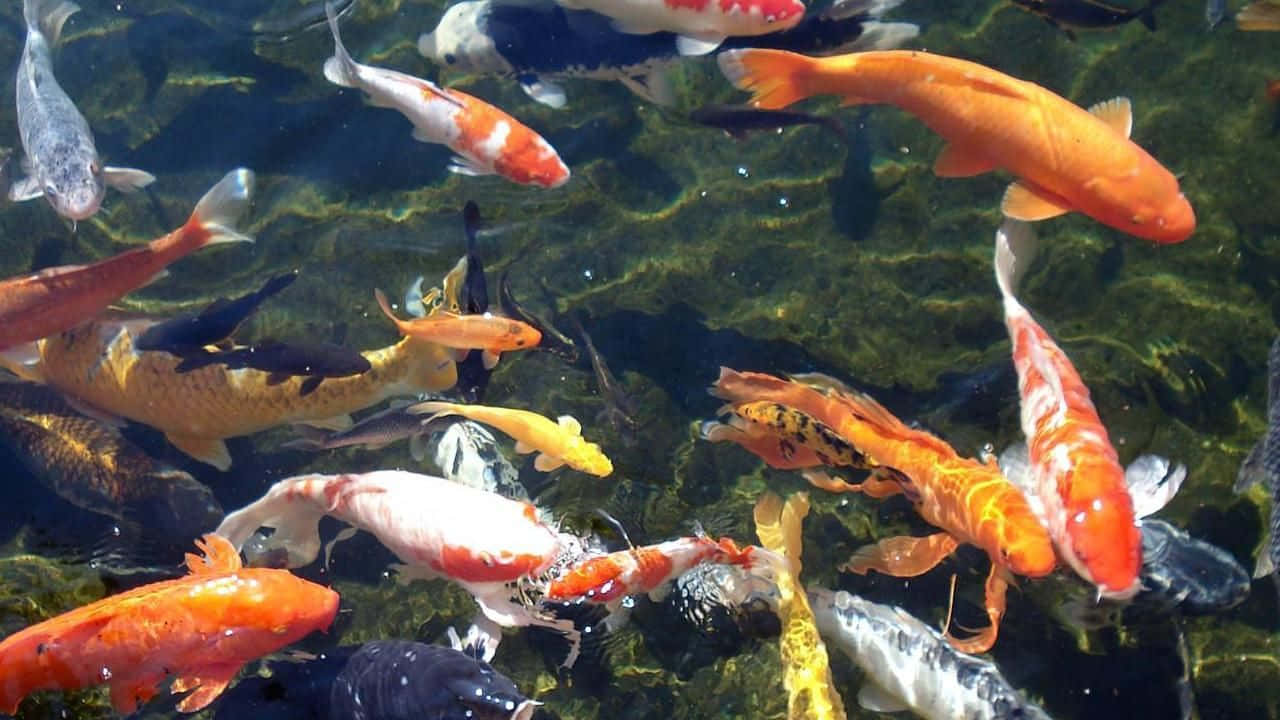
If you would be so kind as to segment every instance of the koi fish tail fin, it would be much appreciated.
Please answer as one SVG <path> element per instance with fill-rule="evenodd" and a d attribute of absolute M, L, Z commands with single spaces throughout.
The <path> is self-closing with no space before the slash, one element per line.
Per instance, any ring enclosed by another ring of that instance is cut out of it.
<path fill-rule="evenodd" d="M 304 566 L 314 561 L 320 552 L 319 521 L 326 514 L 324 505 L 315 501 L 305 492 L 297 492 L 308 478 L 297 478 L 278 483 L 262 498 L 247 506 L 226 516 L 215 532 L 227 540 L 237 549 L 242 549 L 259 528 L 271 528 L 276 531 L 265 541 L 266 550 L 283 549 L 287 554 L 287 567 L 294 568 Z"/>
<path fill-rule="evenodd" d="M 359 87 L 359 66 L 350 55 L 342 42 L 334 3 L 330 1 L 325 6 L 327 21 L 334 40 L 334 55 L 326 60 L 323 67 L 323 73 L 326 79 L 339 86 L 352 88 Z"/>
<path fill-rule="evenodd" d="M 235 226 L 240 222 L 249 207 L 254 183 L 254 172 L 244 168 L 239 168 L 228 173 L 200 199 L 181 233 L 175 233 L 171 238 L 193 237 L 198 239 L 198 248 L 213 244 L 236 242 L 253 242 L 253 238 L 238 231 Z"/>
<path fill-rule="evenodd" d="M 850 18 L 870 18 L 879 17 L 902 4 L 905 0 L 835 0 L 826 10 L 822 11 L 821 17 L 832 20 L 840 20 Z"/>
<path fill-rule="evenodd" d="M 80 9 L 78 5 L 68 0 L 24 0 L 23 7 L 24 18 L 28 28 L 37 28 L 50 46 L 56 45 L 59 41 L 61 30 L 66 20 Z"/>
<path fill-rule="evenodd" d="M 718 55 L 717 61 L 723 74 L 736 87 L 753 93 L 750 103 L 758 108 L 773 109 L 782 108 L 816 94 L 808 88 L 808 78 L 818 60 L 800 54 L 777 50 L 757 49 L 743 49 L 723 52 Z"/>
<path fill-rule="evenodd" d="M 1022 221 L 1006 219 L 997 231 L 996 235 L 994 265 L 997 283 L 1006 299 L 1014 297 L 1026 268 L 1030 266 L 1036 252 L 1036 239 L 1030 224 Z"/>

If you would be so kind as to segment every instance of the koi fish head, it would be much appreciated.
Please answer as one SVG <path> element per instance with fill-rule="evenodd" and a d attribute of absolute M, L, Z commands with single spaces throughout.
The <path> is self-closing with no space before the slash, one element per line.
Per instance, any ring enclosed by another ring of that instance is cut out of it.
<path fill-rule="evenodd" d="M 219 627 L 224 628 L 212 649 L 208 651 L 212 660 L 245 660 L 255 658 L 290 644 L 317 630 L 326 631 L 334 620 L 339 604 L 339 595 L 329 588 L 298 578 L 287 570 L 269 569 L 240 570 L 235 579 L 235 591 L 209 592 L 209 615 L 219 617 Z M 212 607 L 217 602 L 221 607 Z"/>
<path fill-rule="evenodd" d="M 1029 577 L 1045 577 L 1055 569 L 1058 560 L 1051 537 L 1039 519 L 1023 500 L 1017 508 L 1005 503 L 1002 521 L 998 525 L 998 541 L 995 549 L 1004 565 L 1017 574 Z M 985 546 L 989 553 L 993 548 Z"/>
<path fill-rule="evenodd" d="M 613 466 L 611 461 L 603 452 L 598 444 L 587 441 L 579 436 L 566 439 L 566 449 L 560 457 L 570 466 L 581 471 L 600 477 L 605 477 L 613 473 Z"/>
<path fill-rule="evenodd" d="M 550 189 L 564 185 L 570 178 L 570 170 L 562 161 L 553 147 L 541 136 L 524 126 L 512 129 L 500 155 L 495 161 L 494 165 L 499 174 L 517 183 Z"/>
<path fill-rule="evenodd" d="M 1138 575 L 1142 564 L 1141 533 L 1134 519 L 1132 500 L 1122 485 L 1120 492 L 1095 497 L 1087 502 L 1066 508 L 1066 532 L 1070 545 L 1069 551 L 1064 553 L 1067 560 L 1082 577 L 1095 584 L 1103 597 L 1122 599 L 1132 596 L 1138 590 Z"/>
<path fill-rule="evenodd" d="M 526 349 L 535 347 L 541 342 L 542 334 L 537 328 L 518 320 L 507 319 L 506 326 L 502 343 L 504 349 Z"/>
<path fill-rule="evenodd" d="M 435 29 L 420 36 L 417 43 L 418 52 L 426 58 L 444 67 L 485 74 L 499 74 L 509 72 L 511 67 L 498 50 L 491 35 L 486 30 L 489 2 L 464 1 L 454 4 L 447 9 Z"/>
<path fill-rule="evenodd" d="M 1147 156 L 1141 159 L 1137 169 L 1122 179 L 1100 178 L 1092 182 L 1090 190 L 1101 198 L 1109 209 L 1097 218 L 1129 234 L 1163 244 L 1179 243 L 1191 235 L 1196 225 L 1195 214 L 1189 202 L 1180 189 L 1177 179 L 1153 158 Z"/>
<path fill-rule="evenodd" d="M 75 221 L 87 219 L 97 212 L 105 194 L 105 185 L 101 177 L 101 164 L 92 148 L 76 148 L 71 151 L 72 156 L 59 158 L 57 162 L 50 163 L 49 171 L 45 175 L 42 190 L 45 197 L 58 214 Z"/>

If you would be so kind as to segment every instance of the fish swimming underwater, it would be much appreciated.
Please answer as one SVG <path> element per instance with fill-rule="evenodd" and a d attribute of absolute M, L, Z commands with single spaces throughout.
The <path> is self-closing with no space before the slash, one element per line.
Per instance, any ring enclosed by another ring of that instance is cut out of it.
<path fill-rule="evenodd" d="M 267 373 L 266 385 L 273 386 L 295 377 L 305 378 L 299 386 L 299 396 L 306 396 L 315 391 L 325 378 L 343 378 L 361 375 L 373 368 L 369 359 L 354 349 L 330 343 L 265 341 L 251 345 L 213 352 L 204 351 L 184 357 L 173 371 L 181 374 L 214 364 L 221 365 L 231 370 L 250 369 Z"/>
<path fill-rule="evenodd" d="M 25 156 L 23 163 L 27 176 L 16 181 L 9 187 L 9 200 L 22 201 L 43 196 L 59 214 L 73 223 L 91 217 L 99 209 L 107 185 L 126 191 L 132 191 L 154 182 L 154 176 L 141 170 L 102 166 L 87 121 L 57 82 L 52 71 L 52 47 L 57 44 L 63 24 L 80 6 L 66 0 L 23 0 L 23 13 L 26 24 L 26 39 L 16 77 L 16 116 Z"/>
<path fill-rule="evenodd" d="M 91 318 L 125 295 L 145 285 L 162 272 L 166 266 L 207 245 L 252 240 L 233 229 L 248 208 L 253 185 L 254 173 L 244 168 L 229 173 L 203 196 L 190 217 L 182 227 L 141 247 L 128 250 L 94 264 L 58 266 L 24 276 L 0 280 L 0 350 L 65 331 Z"/>
<path fill-rule="evenodd" d="M 429 454 L 443 477 L 451 481 L 496 494 L 517 501 L 530 501 L 528 491 L 520 481 L 518 471 L 502 453 L 492 433 L 481 424 L 465 418 L 446 416 L 430 421 L 432 427 L 444 427 L 443 431 L 429 433 L 429 442 L 435 448 Z M 414 415 L 421 421 L 422 415 Z"/>
<path fill-rule="evenodd" d="M 1272 343 L 1268 356 L 1267 365 L 1268 380 L 1267 431 L 1257 442 L 1240 467 L 1235 485 L 1235 493 L 1241 493 L 1260 482 L 1269 490 L 1272 501 L 1271 515 L 1258 557 L 1253 575 L 1256 578 L 1275 574 L 1280 564 L 1280 337 Z"/>
<path fill-rule="evenodd" d="M 1236 14 L 1235 18 L 1238 29 L 1248 31 L 1275 31 L 1280 30 L 1280 4 L 1270 0 L 1257 0 L 1242 7 Z"/>
<path fill-rule="evenodd" d="M 536 329 L 518 320 L 498 316 L 487 313 L 477 315 L 457 314 L 439 310 L 425 317 L 402 320 L 395 315 L 384 293 L 380 290 L 375 290 L 375 298 L 384 315 L 390 320 L 402 334 L 463 351 L 482 350 L 484 367 L 490 369 L 496 366 L 502 352 L 527 349 L 537 346 L 541 339 L 541 333 Z"/>
<path fill-rule="evenodd" d="M 1133 113 L 1127 97 L 1102 102 L 1087 111 L 1044 88 L 972 62 L 920 51 L 881 51 L 820 58 L 769 50 L 738 50 L 721 53 L 717 59 L 726 78 L 740 89 L 751 91 L 753 106 L 778 109 L 815 95 L 840 94 L 847 104 L 890 103 L 916 116 L 948 143 L 933 165 L 939 177 L 970 177 L 1002 168 L 1018 177 L 1005 194 L 1000 208 L 1006 217 L 1028 221 L 1044 220 L 1076 210 L 1123 232 L 1164 244 L 1184 241 L 1195 229 L 1195 216 L 1174 175 L 1129 138 Z"/>
<path fill-rule="evenodd" d="M 635 405 L 611 371 L 603 357 L 595 346 L 591 337 L 576 316 L 572 316 L 572 321 L 579 336 L 582 340 L 596 380 L 597 391 L 606 406 L 597 417 L 597 421 L 602 417 L 610 423 L 626 444 L 633 444 L 638 441 L 637 433 L 639 429 Z"/>
<path fill-rule="evenodd" d="M 553 326 L 535 315 L 517 301 L 510 289 L 508 270 L 504 270 L 499 279 L 499 298 L 503 313 L 507 316 L 521 321 L 539 331 L 541 339 L 536 349 L 549 352 L 572 364 L 577 364 L 580 354 L 577 344 L 573 340 Z"/>
<path fill-rule="evenodd" d="M 1020 277 L 1030 264 L 1035 240 L 1029 224 L 1007 219 L 996 233 L 994 265 L 1019 382 L 1022 429 L 1028 443 L 1034 484 L 1047 526 L 1059 554 L 1079 575 L 1096 586 L 1101 597 L 1124 599 L 1138 591 L 1138 576 L 1142 563 L 1142 540 L 1124 471 L 1086 387 L 1069 358 L 1015 297 Z"/>
<path fill-rule="evenodd" d="M 1154 10 L 1166 0 L 1149 0 L 1147 5 L 1137 8 L 1130 8 L 1112 5 L 1102 0 L 1011 0 L 1013 5 L 1041 17 L 1050 25 L 1063 31 L 1070 39 L 1076 40 L 1074 29 L 1102 29 L 1116 27 L 1137 20 L 1153 32 L 1156 28 Z"/>
<path fill-rule="evenodd" d="M 442 390 L 456 383 L 455 364 L 444 347 L 409 338 L 389 347 L 363 352 L 372 368 L 363 374 L 327 380 L 308 396 L 299 395 L 303 379 L 294 377 L 274 385 L 269 382 L 270 373 L 254 370 L 231 370 L 216 364 L 181 374 L 175 372 L 180 360 L 166 352 L 137 352 L 132 345 L 134 333 L 144 333 L 148 323 L 102 319 L 35 343 L 20 360 L 3 363 L 20 376 L 40 380 L 100 412 L 140 422 L 162 431 L 171 444 L 191 457 L 226 471 L 232 462 L 224 439 L 251 434 L 287 423 L 307 423 L 335 429 L 350 426 L 349 414 L 395 396 Z"/>
<path fill-rule="evenodd" d="M 601 477 L 606 477 L 613 472 L 612 463 L 597 444 L 586 441 L 581 435 L 581 425 L 571 416 L 561 416 L 555 421 L 530 411 L 478 405 L 467 405 L 435 401 L 428 401 L 414 406 L 411 411 L 434 417 L 445 415 L 457 415 L 495 427 L 516 440 L 516 452 L 523 454 L 538 452 L 534 465 L 540 472 L 549 472 L 563 465 Z"/>
<path fill-rule="evenodd" d="M 867 678 L 858 695 L 859 704 L 872 712 L 889 713 L 907 710 L 926 720 L 1050 720 L 1046 712 L 1026 699 L 1004 677 L 994 663 L 955 651 L 941 634 L 901 608 L 874 603 L 843 591 L 836 592 L 816 587 L 809 590 L 808 599 L 820 633 L 831 646 L 841 649 Z"/>
<path fill-rule="evenodd" d="M 500 109 L 477 98 L 454 89 L 442 88 L 428 81 L 395 71 L 357 63 L 349 55 L 340 38 L 336 17 L 330 11 L 329 22 L 335 45 L 335 54 L 324 63 L 324 75 L 332 84 L 362 90 L 373 105 L 397 109 L 414 125 L 413 137 L 418 141 L 444 144 L 456 153 L 449 167 L 452 172 L 467 175 L 499 175 L 516 183 L 553 189 L 569 181 L 570 172 L 551 145 L 540 135 Z"/>
<path fill-rule="evenodd" d="M 157 694 L 157 684 L 173 675 L 173 693 L 192 691 L 176 705 L 181 712 L 194 712 L 208 706 L 230 683 L 245 663 L 281 649 L 315 631 L 328 629 L 336 614 L 340 600 L 336 592 L 279 570 L 242 568 L 238 553 L 225 539 L 210 533 L 196 543 L 205 556 L 187 555 L 188 576 L 142 586 L 98 601 L 21 630 L 0 642 L 0 712 L 14 714 L 24 696 L 41 689 L 73 690 L 107 683 L 110 687 L 112 707 L 119 713 L 130 714 Z"/>
<path fill-rule="evenodd" d="M 735 648 L 746 638 L 772 637 L 781 633 L 778 619 L 770 603 L 776 604 L 777 585 L 739 566 L 718 564 L 702 564 L 677 577 L 667 601 L 674 615 L 700 634 L 717 642 L 721 646 Z"/>
<path fill-rule="evenodd" d="M 559 82 L 569 78 L 620 82 L 637 95 L 656 104 L 671 105 L 676 101 L 667 74 L 682 58 L 675 33 L 625 34 L 614 28 L 611 18 L 589 11 L 564 9 L 553 0 L 527 0 L 516 4 L 491 0 L 465 0 L 449 5 L 435 29 L 418 37 L 418 52 L 440 66 L 461 72 L 515 77 L 528 97 L 551 107 L 564 107 L 568 97 Z M 825 10 L 804 18 L 789 31 L 728 40 L 720 47 L 769 47 L 810 53 L 839 52 L 897 47 L 918 34 L 918 27 L 909 23 L 884 23 L 878 17 L 900 4 L 901 0 L 839 0 Z"/>
<path fill-rule="evenodd" d="M 556 0 L 567 9 L 592 11 L 611 18 L 614 29 L 626 34 L 651 34 L 657 32 L 677 32 L 676 47 L 680 55 L 704 55 L 714 50 L 728 37 L 764 35 L 794 27 L 805 15 L 805 5 L 798 0 L 696 0 L 689 2 L 678 0 Z"/>
<path fill-rule="evenodd" d="M 139 336 L 135 342 L 135 349 L 143 351 L 161 350 L 181 357 L 201 353 L 206 346 L 213 345 L 229 338 L 235 331 L 263 302 L 291 285 L 297 279 L 297 271 L 270 278 L 259 290 L 233 299 L 221 298 L 209 304 L 199 314 L 179 316 L 156 323 Z"/>
<path fill-rule="evenodd" d="M 860 574 L 873 570 L 899 577 L 913 577 L 929 571 L 951 554 L 960 543 L 969 542 L 984 550 L 992 562 L 984 591 L 984 605 L 991 624 L 968 639 L 949 638 L 955 648 L 968 652 L 986 652 L 996 640 L 1011 572 L 1030 577 L 1047 576 L 1057 564 L 1052 541 L 1020 489 L 1004 478 L 995 464 L 960 457 L 950 445 L 929 433 L 908 427 L 878 402 L 825 376 L 796 376 L 790 381 L 760 373 L 742 373 L 724 367 L 710 393 L 731 403 L 767 401 L 789 406 L 823 422 L 863 455 L 873 474 L 860 484 L 810 482 L 833 491 L 858 491 L 877 499 L 903 493 L 925 520 L 942 530 L 926 537 L 892 537 L 858 550 L 842 568 Z"/>
<path fill-rule="evenodd" d="M 77 507 L 138 525 L 144 533 L 186 544 L 193 534 L 214 529 L 223 517 L 223 510 L 209 488 L 188 474 L 152 459 L 113 428 L 76 412 L 57 392 L 45 386 L 26 382 L 0 382 L 0 445 L 7 446 L 47 488 Z"/>

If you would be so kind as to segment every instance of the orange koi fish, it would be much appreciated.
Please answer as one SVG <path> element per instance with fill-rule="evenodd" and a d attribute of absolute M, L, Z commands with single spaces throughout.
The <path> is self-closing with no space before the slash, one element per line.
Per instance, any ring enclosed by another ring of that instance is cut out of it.
<path fill-rule="evenodd" d="M 858 551 L 843 568 L 860 574 L 872 569 L 901 578 L 925 574 L 953 552 L 960 542 L 971 543 L 983 549 L 992 561 L 985 588 L 985 607 L 991 625 L 964 641 L 949 636 L 952 645 L 965 652 L 985 652 L 994 644 L 1003 613 L 1010 572 L 1032 577 L 1048 575 L 1057 563 L 1051 540 L 1020 490 L 1002 476 L 997 466 L 961 457 L 946 442 L 924 431 L 912 429 L 869 396 L 840 387 L 821 375 L 804 377 L 807 382 L 822 382 L 825 388 L 758 373 L 740 373 L 724 367 L 711 393 L 732 403 L 768 401 L 792 407 L 829 426 L 861 454 L 873 475 L 858 485 L 829 484 L 827 489 L 852 489 L 879 498 L 901 493 L 908 497 L 924 519 L 942 530 L 928 537 L 894 537 Z"/>
<path fill-rule="evenodd" d="M 843 95 L 847 104 L 890 103 L 912 113 L 949 142 L 933 166 L 940 177 L 968 177 L 1003 168 L 1018 177 L 1003 197 L 1002 210 L 1006 217 L 1035 222 L 1076 210 L 1124 232 L 1160 243 L 1183 242 L 1195 229 L 1195 216 L 1174 175 L 1129 138 L 1133 118 L 1128 98 L 1118 98 L 1097 104 L 1087 111 L 1044 88 L 975 63 L 919 51 L 877 51 L 818 58 L 781 51 L 748 49 L 723 52 L 717 58 L 724 75 L 738 88 L 753 91 L 753 105 L 766 108 L 781 108 L 816 94 Z"/>
<path fill-rule="evenodd" d="M 1013 360 L 1019 379 L 1022 430 L 1027 439 L 1035 492 L 1042 506 L 1044 521 L 1061 556 L 1082 577 L 1096 585 L 1101 596 L 1121 599 L 1131 597 L 1139 590 L 1138 576 L 1142 562 L 1142 541 L 1124 471 L 1081 378 L 1062 350 L 1013 295 L 1022 272 L 1030 263 L 1034 240 L 1030 226 L 1017 221 L 1006 221 L 996 233 L 995 274 L 1003 299 L 1006 325 L 1011 339 Z"/>
<path fill-rule="evenodd" d="M 324 76 L 331 82 L 342 87 L 357 88 L 367 94 L 372 104 L 399 110 L 414 126 L 413 137 L 419 141 L 444 144 L 456 153 L 448 170 L 463 175 L 499 175 L 514 182 L 546 188 L 558 187 L 569 180 L 570 172 L 551 145 L 539 134 L 500 109 L 480 99 L 454 89 L 442 88 L 426 80 L 395 71 L 355 62 L 342 43 L 336 17 L 330 8 L 325 8 L 336 51 L 324 64 Z"/>
<path fill-rule="evenodd" d="M 408 407 L 408 412 L 430 415 L 427 421 L 443 415 L 459 415 L 499 429 L 516 440 L 515 451 L 522 454 L 538 452 L 534 466 L 539 471 L 548 472 L 563 465 L 604 478 L 613 472 L 613 465 L 598 444 L 586 441 L 581 434 L 581 425 L 575 418 L 565 415 L 553 421 L 536 413 L 522 410 L 478 405 L 467 405 L 445 402 L 429 401 Z"/>
<path fill-rule="evenodd" d="M 699 437 L 710 442 L 734 442 L 758 457 L 771 467 L 782 470 L 797 470 L 818 467 L 824 464 L 816 452 L 802 445 L 796 445 L 788 440 L 769 433 L 751 433 L 745 428 L 716 421 L 704 421 L 699 428 Z"/>
<path fill-rule="evenodd" d="M 182 374 L 174 370 L 183 360 L 165 351 L 137 351 L 132 344 L 154 321 L 124 321 L 105 317 L 24 347 L 23 357 L 0 355 L 0 363 L 24 378 L 45 382 L 87 409 L 144 423 L 164 432 L 168 441 L 189 456 L 225 471 L 233 463 L 224 439 L 251 434 L 288 423 L 303 423 L 341 430 L 351 424 L 348 414 L 371 406 L 391 396 L 443 390 L 456 384 L 456 366 L 444 347 L 409 337 L 392 346 L 362 353 L 372 368 L 359 375 L 329 379 L 305 396 L 299 391 L 306 378 L 295 377 L 273 384 L 270 372 L 210 365 Z"/>
<path fill-rule="evenodd" d="M 765 549 L 752 546 L 740 548 L 730 538 L 722 538 L 718 541 L 699 535 L 588 558 L 569 568 L 549 583 L 545 597 L 553 601 L 568 601 L 580 599 L 616 609 L 625 597 L 645 593 L 660 601 L 674 579 L 696 566 L 707 563 L 741 566 L 749 570 L 776 567 L 782 560 Z"/>
<path fill-rule="evenodd" d="M 118 713 L 129 714 L 157 694 L 157 684 L 172 675 L 171 692 L 193 691 L 177 704 L 179 711 L 194 712 L 207 706 L 225 689 L 245 663 L 285 647 L 316 630 L 327 630 L 336 615 L 340 597 L 333 590 L 293 576 L 286 570 L 242 568 L 239 555 L 227 541 L 213 533 L 196 542 L 205 557 L 186 554 L 189 576 L 146 585 L 81 607 L 25 629 L 0 642 L 0 713 L 13 714 L 26 694 L 45 689 L 73 690 L 108 683 L 113 707 Z"/>
<path fill-rule="evenodd" d="M 381 290 L 375 289 L 375 297 L 384 314 L 393 322 L 402 335 L 414 337 L 464 351 L 479 349 L 483 351 L 483 364 L 486 370 L 495 367 L 503 351 L 528 349 L 537 346 L 541 340 L 541 331 L 519 320 L 488 314 L 460 314 L 439 310 L 425 317 L 402 320 L 395 315 L 385 295 Z"/>
<path fill-rule="evenodd" d="M 183 226 L 145 245 L 92 264 L 53 267 L 28 275 L 0 281 L 0 350 L 65 331 L 94 316 L 125 295 L 145 285 L 163 272 L 166 266 L 207 245 L 252 240 L 234 230 L 234 226 L 248 208 L 254 177 L 250 170 L 238 169 L 229 173 L 198 202 L 191 216 Z"/>

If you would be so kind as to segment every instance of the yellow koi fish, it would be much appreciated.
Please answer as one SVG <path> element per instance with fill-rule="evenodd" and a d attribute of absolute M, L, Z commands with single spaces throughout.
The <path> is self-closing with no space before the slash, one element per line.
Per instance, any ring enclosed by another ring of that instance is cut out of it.
<path fill-rule="evenodd" d="M 580 423 L 571 416 L 560 416 L 556 422 L 531 411 L 478 405 L 467 405 L 445 402 L 429 401 L 409 407 L 410 412 L 432 416 L 457 415 L 497 428 L 516 440 L 515 452 L 523 454 L 538 452 L 534 468 L 545 473 L 564 465 L 603 478 L 613 473 L 612 463 L 597 444 L 586 441 L 582 436 Z"/>
<path fill-rule="evenodd" d="M 800 492 L 791 496 L 785 503 L 774 493 L 765 493 L 753 508 L 757 535 L 765 548 L 786 558 L 787 563 L 776 572 L 776 582 L 780 598 L 778 612 L 782 627 L 780 651 L 784 672 L 783 683 L 789 694 L 788 720 L 809 720 L 844 719 L 846 715 L 840 695 L 833 686 L 826 648 L 820 637 L 804 588 L 800 583 L 802 541 L 801 524 L 809 509 L 808 493 Z"/>
<path fill-rule="evenodd" d="M 251 369 L 231 369 L 215 364 L 181 374 L 174 371 L 181 359 L 164 351 L 135 351 L 132 342 L 154 322 L 104 318 L 34 343 L 35 365 L 16 364 L 13 357 L 0 358 L 0 362 L 21 376 L 42 381 L 83 405 L 100 412 L 146 424 L 164 432 L 170 443 L 190 456 L 224 471 L 233 464 L 224 439 L 254 433 L 288 423 L 304 423 L 339 429 L 350 424 L 349 413 L 364 409 L 392 396 L 447 389 L 456 383 L 456 368 L 446 348 L 409 337 L 392 346 L 362 353 L 372 367 L 360 375 L 329 379 L 308 395 L 300 395 L 301 376 L 270 384 L 270 373 Z"/>

